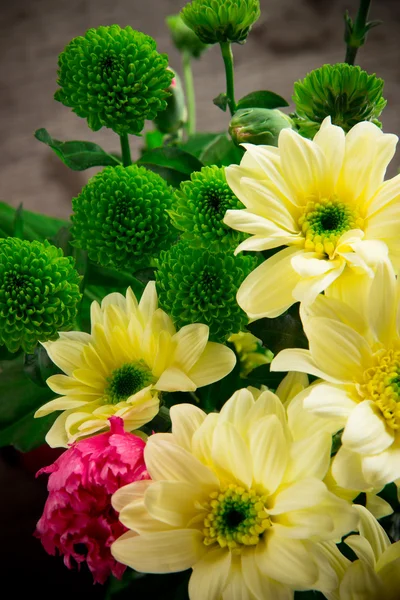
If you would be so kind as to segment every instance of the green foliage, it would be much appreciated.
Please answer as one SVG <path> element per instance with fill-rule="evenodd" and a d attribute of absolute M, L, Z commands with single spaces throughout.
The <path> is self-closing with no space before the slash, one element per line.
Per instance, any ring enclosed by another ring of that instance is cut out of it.
<path fill-rule="evenodd" d="M 255 91 L 245 96 L 238 101 L 237 105 L 237 109 L 254 108 L 274 109 L 289 106 L 288 102 L 276 93 L 269 91 Z"/>
<path fill-rule="evenodd" d="M 175 47 L 181 52 L 188 52 L 192 58 L 200 58 L 201 54 L 208 48 L 208 45 L 203 43 L 190 27 L 188 27 L 184 22 L 180 14 L 168 16 L 166 21 Z"/>
<path fill-rule="evenodd" d="M 136 270 L 142 266 L 148 266 L 151 257 L 157 255 L 161 249 L 169 247 L 175 235 L 166 210 L 172 206 L 172 190 L 160 176 L 140 166 L 133 165 L 128 167 L 108 167 L 91 179 L 78 196 L 72 202 L 74 213 L 71 218 L 73 224 L 72 231 L 75 246 L 87 250 L 90 259 L 105 267 Z"/>
<path fill-rule="evenodd" d="M 97 166 L 115 166 L 121 164 L 120 160 L 114 156 L 105 152 L 101 147 L 94 143 L 83 141 L 74 141 L 62 142 L 51 137 L 47 130 L 42 128 L 37 130 L 34 135 L 36 139 L 49 146 L 62 161 L 66 166 L 75 171 L 80 171 Z"/>
<path fill-rule="evenodd" d="M 156 280 L 160 305 L 172 318 L 177 328 L 193 323 L 204 323 L 210 327 L 210 340 L 223 342 L 233 333 L 240 331 L 247 323 L 247 316 L 238 305 L 236 301 L 236 293 L 242 281 L 256 267 L 256 259 L 250 256 L 241 255 L 237 257 L 223 251 L 211 251 L 199 248 L 190 248 L 186 242 L 182 241 L 161 254 L 157 262 Z"/>
<path fill-rule="evenodd" d="M 248 328 L 255 336 L 261 339 L 266 347 L 272 351 L 275 355 L 281 350 L 287 348 L 308 348 L 308 342 L 303 330 L 302 324 L 299 315 L 299 309 L 297 304 L 280 316 L 272 319 L 268 318 L 264 318 L 250 324 Z"/>
<path fill-rule="evenodd" d="M 208 145 L 204 147 L 200 155 L 200 159 L 203 164 L 207 166 L 228 166 L 231 164 L 239 164 L 244 153 L 243 149 L 237 147 L 228 137 L 225 133 L 222 133 L 213 138 Z"/>
<path fill-rule="evenodd" d="M 87 119 L 89 127 L 96 132 L 104 125 L 119 134 L 141 134 L 146 119 L 154 119 L 158 113 L 166 108 L 167 90 L 173 77 L 172 71 L 167 70 L 168 56 L 156 52 L 156 42 L 150 37 L 127 26 L 123 29 L 116 25 L 87 30 L 86 35 L 74 38 L 59 56 L 58 83 L 60 87 L 55 94 L 55 99 L 70 107 L 79 116 Z"/>
<path fill-rule="evenodd" d="M 380 122 L 377 119 L 386 105 L 386 101 L 382 96 L 384 81 L 374 74 L 370 75 L 359 67 L 341 63 L 331 65 L 327 64 L 309 73 L 304 80 L 295 82 L 293 100 L 296 106 L 294 121 L 302 135 L 312 138 L 318 130 L 322 122 L 327 116 L 331 116 L 332 123 L 341 127 L 347 132 L 353 126 L 362 121 L 371 121 L 380 126 Z"/>
<path fill-rule="evenodd" d="M 19 218 L 22 222 L 22 238 L 29 241 L 43 241 L 50 238 L 56 234 L 60 227 L 67 225 L 67 221 L 29 211 L 25 209 L 19 209 Z M 5 237 L 14 236 L 17 213 L 16 209 L 3 202 L 0 202 L 0 222 L 3 235 L 0 230 L 0 238 Z"/>
<path fill-rule="evenodd" d="M 46 341 L 57 337 L 58 332 L 70 329 L 74 322 L 81 297 L 79 289 L 80 277 L 74 267 L 74 260 L 70 257 L 64 257 L 62 250 L 48 243 L 22 241 L 16 238 L 0 239 L 0 344 L 4 344 L 12 353 L 22 347 L 25 352 L 32 352 L 38 341 Z"/>
<path fill-rule="evenodd" d="M 224 42 L 233 42 L 244 43 L 252 26 L 258 19 L 260 15 L 260 5 L 259 0 L 193 0 L 182 9 L 181 14 L 183 20 L 187 26 L 193 30 L 203 43 L 208 44 L 212 44 Z"/>
<path fill-rule="evenodd" d="M 201 171 L 192 173 L 191 180 L 181 183 L 180 189 L 176 191 L 172 210 L 170 212 L 174 225 L 183 232 L 181 237 L 188 241 L 189 245 L 193 247 L 201 246 L 206 248 L 212 243 L 216 243 L 220 249 L 224 247 L 234 249 L 247 235 L 233 230 L 222 222 L 227 209 L 240 209 L 244 206 L 233 193 L 227 183 L 225 175 L 224 168 L 213 167 L 203 167 Z"/>
<path fill-rule="evenodd" d="M 147 151 L 142 155 L 137 164 L 141 165 L 163 177 L 168 183 L 174 187 L 179 187 L 180 183 L 190 178 L 191 172 L 202 169 L 203 163 L 191 154 L 180 148 L 174 147 L 162 147 Z"/>

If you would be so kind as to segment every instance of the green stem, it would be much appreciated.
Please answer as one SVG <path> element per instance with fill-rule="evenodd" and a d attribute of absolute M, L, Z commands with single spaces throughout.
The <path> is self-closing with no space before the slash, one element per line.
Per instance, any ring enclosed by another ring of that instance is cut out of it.
<path fill-rule="evenodd" d="M 234 75 L 233 56 L 231 44 L 230 42 L 221 42 L 220 44 L 222 55 L 224 61 L 226 77 L 226 93 L 228 100 L 228 104 L 232 117 L 236 110 L 236 106 L 234 90 Z"/>
<path fill-rule="evenodd" d="M 128 166 L 132 165 L 131 153 L 130 148 L 128 136 L 128 134 L 121 134 L 120 137 L 122 156 L 123 167 L 124 166 Z"/>
<path fill-rule="evenodd" d="M 356 18 L 354 22 L 354 26 L 353 30 L 356 35 L 356 40 L 358 34 L 362 39 L 365 35 L 365 29 L 367 21 L 370 8 L 371 0 L 360 0 L 360 4 L 358 12 Z M 360 43 L 358 40 L 358 45 L 347 44 L 345 62 L 350 65 L 354 65 L 357 53 L 359 48 L 364 42 Z"/>
<path fill-rule="evenodd" d="M 187 131 L 189 136 L 195 134 L 196 128 L 196 110 L 195 95 L 193 77 L 192 69 L 191 64 L 191 56 L 189 52 L 185 51 L 183 53 L 183 70 L 187 103 L 188 110 L 188 114 Z"/>

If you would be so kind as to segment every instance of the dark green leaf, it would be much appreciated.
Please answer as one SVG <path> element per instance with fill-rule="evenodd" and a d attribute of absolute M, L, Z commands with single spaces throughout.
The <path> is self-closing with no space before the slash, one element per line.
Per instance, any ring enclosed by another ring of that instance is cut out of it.
<path fill-rule="evenodd" d="M 88 266 L 86 278 L 86 286 L 97 286 L 103 288 L 106 293 L 110 293 L 112 291 L 118 291 L 122 293 L 126 292 L 127 287 L 131 287 L 135 295 L 139 298 L 144 290 L 144 286 L 143 282 L 130 273 L 106 268 L 91 262 Z"/>
<path fill-rule="evenodd" d="M 150 131 L 145 134 L 146 146 L 146 151 L 152 150 L 156 148 L 161 147 L 163 144 L 164 136 L 161 132 L 157 130 L 152 130 L 154 131 Z"/>
<path fill-rule="evenodd" d="M 26 354 L 23 369 L 26 376 L 35 384 L 42 387 L 47 388 L 46 380 L 52 375 L 62 373 L 62 372 L 50 359 L 44 347 L 40 345 L 38 345 L 32 354 Z"/>
<path fill-rule="evenodd" d="M 42 444 L 46 434 L 57 415 L 52 415 L 39 419 L 34 419 L 33 415 L 37 409 L 56 395 L 48 387 L 44 388 L 36 385 L 30 380 L 24 372 L 24 355 L 22 354 L 12 360 L 0 362 L 0 446 L 13 445 L 21 451 L 27 451 Z"/>
<path fill-rule="evenodd" d="M 252 323 L 247 327 L 254 335 L 262 340 L 265 346 L 275 354 L 285 348 L 308 348 L 308 342 L 304 333 L 298 310 L 298 305 L 295 305 L 285 313 L 280 316 L 273 319 L 265 318 Z"/>
<path fill-rule="evenodd" d="M 190 154 L 191 154 L 197 158 L 199 158 L 205 148 L 216 138 L 220 136 L 223 132 L 217 133 L 197 133 L 189 137 L 190 138 L 179 147 Z"/>
<path fill-rule="evenodd" d="M 285 107 L 289 106 L 288 102 L 276 93 L 269 91 L 256 91 L 247 95 L 240 100 L 237 105 L 237 109 L 252 108 L 260 108 L 273 109 L 281 107 Z"/>
<path fill-rule="evenodd" d="M 113 155 L 109 154 L 96 144 L 91 142 L 81 141 L 71 141 L 63 142 L 52 138 L 45 128 L 36 131 L 34 135 L 40 141 L 49 146 L 62 161 L 67 166 L 71 169 L 76 171 L 80 171 L 97 166 L 116 166 L 122 163 Z"/>
<path fill-rule="evenodd" d="M 180 186 L 181 182 L 189 179 L 190 177 L 189 175 L 175 169 L 170 168 L 157 165 L 149 164 L 141 164 L 149 170 L 159 175 L 171 186 L 177 188 Z"/>
<path fill-rule="evenodd" d="M 227 136 L 225 133 L 223 133 L 214 138 L 204 149 L 200 157 L 200 159 L 204 165 L 209 166 L 213 165 L 222 166 L 228 166 L 231 164 L 239 164 L 243 154 L 243 150 L 235 145 Z"/>
<path fill-rule="evenodd" d="M 61 227 L 69 224 L 66 221 L 45 215 L 35 213 L 24 209 L 23 212 L 23 238 L 29 241 L 49 239 L 54 236 Z M 14 235 L 14 226 L 16 215 L 16 209 L 3 202 L 0 202 L 0 216 L 1 230 L 0 235 L 5 237 Z"/>
<path fill-rule="evenodd" d="M 106 595 L 105 600 L 130 600 L 134 599 L 139 600 L 152 598 L 162 600 L 189 600 L 188 591 L 188 582 L 190 577 L 191 571 L 160 575 L 138 573 L 128 569 L 124 574 L 122 581 L 118 583 L 113 577 L 110 581 Z"/>
<path fill-rule="evenodd" d="M 267 365 L 262 365 L 250 372 L 245 380 L 243 380 L 243 387 L 252 386 L 259 388 L 263 385 L 267 386 L 269 389 L 276 390 L 286 374 L 282 372 L 270 372 L 270 364 L 265 364 Z"/>
<path fill-rule="evenodd" d="M 225 378 L 210 385 L 198 389 L 195 394 L 200 399 L 200 408 L 207 412 L 219 411 L 225 403 L 233 394 L 236 390 L 246 386 L 245 385 L 244 380 L 240 378 L 240 362 L 237 360 L 235 367 Z"/>
<path fill-rule="evenodd" d="M 24 239 L 24 221 L 23 208 L 22 203 L 21 203 L 15 213 L 13 237 L 19 238 L 20 239 Z"/>
<path fill-rule="evenodd" d="M 309 591 L 305 592 L 295 592 L 294 597 L 295 600 L 324 600 L 325 596 L 321 593 L 316 591 Z"/>
<path fill-rule="evenodd" d="M 186 180 L 193 171 L 197 171 L 201 169 L 203 165 L 197 158 L 181 149 L 176 147 L 164 147 L 162 148 L 156 148 L 143 154 L 137 163 L 148 168 L 155 167 L 161 167 L 173 170 L 187 176 Z"/>
<path fill-rule="evenodd" d="M 225 113 L 228 105 L 228 97 L 226 93 L 220 93 L 217 97 L 213 99 L 213 103 Z"/>

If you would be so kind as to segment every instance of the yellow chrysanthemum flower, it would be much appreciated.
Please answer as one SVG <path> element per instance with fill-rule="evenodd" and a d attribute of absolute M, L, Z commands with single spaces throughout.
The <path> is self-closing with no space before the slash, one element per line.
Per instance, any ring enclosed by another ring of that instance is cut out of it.
<path fill-rule="evenodd" d="M 248 598 L 260 600 L 293 600 L 294 590 L 317 589 L 331 591 L 338 586 L 337 575 L 327 559 L 322 542 L 336 540 L 356 527 L 358 517 L 347 503 L 330 493 L 322 481 L 329 464 L 330 439 L 317 432 L 316 437 L 308 444 L 293 442 L 282 401 L 270 391 L 261 392 L 256 399 L 249 390 L 243 389 L 236 392 L 219 413 L 206 414 L 194 405 L 176 405 L 171 408 L 172 434 L 155 434 L 149 438 L 145 450 L 145 459 L 151 480 L 133 483 L 118 490 L 113 497 L 113 504 L 123 524 L 130 529 L 112 545 L 112 553 L 117 560 L 141 572 L 166 573 L 193 569 L 189 585 L 190 600 L 231 600 L 235 598 Z M 327 457 L 327 461 L 314 460 L 322 454 Z"/>
<path fill-rule="evenodd" d="M 357 312 L 348 305 L 334 298 L 319 296 L 312 306 L 301 310 L 304 329 L 309 341 L 310 349 L 287 349 L 280 352 L 271 364 L 271 369 L 277 371 L 295 370 L 308 373 L 326 380 L 312 386 L 305 392 L 304 407 L 318 415 L 336 423 L 336 430 L 344 429 L 341 440 L 342 444 L 333 463 L 333 475 L 340 486 L 351 489 L 367 490 L 381 487 L 400 478 L 400 327 L 399 310 L 400 286 L 390 265 L 382 263 L 378 268 L 365 299 L 363 287 L 358 293 L 354 288 L 354 304 L 359 307 Z"/>
<path fill-rule="evenodd" d="M 241 331 L 241 332 L 233 334 L 227 340 L 234 345 L 237 354 L 240 362 L 240 373 L 241 377 L 246 378 L 251 371 L 260 366 L 270 363 L 273 357 L 273 353 L 266 348 L 264 348 L 261 340 L 249 332 Z"/>
<path fill-rule="evenodd" d="M 339 560 L 332 562 L 341 581 L 339 588 L 331 593 L 325 593 L 327 600 L 398 600 L 400 587 L 400 541 L 392 544 L 384 530 L 365 507 L 358 505 L 354 505 L 354 509 L 358 512 L 360 519 L 359 529 L 360 535 L 351 535 L 345 539 L 345 544 L 349 546 L 357 556 L 357 560 L 351 562 L 342 556 Z"/>
<path fill-rule="evenodd" d="M 281 130 L 278 148 L 267 146 L 244 145 L 247 151 L 239 166 L 233 165 L 226 169 L 227 180 L 234 193 L 247 207 L 243 210 L 227 210 L 224 222 L 232 228 L 253 235 L 238 246 L 236 252 L 243 250 L 261 251 L 287 245 L 258 267 L 244 280 L 237 294 L 238 303 L 252 320 L 264 317 L 277 317 L 296 301 L 311 303 L 319 293 L 330 287 L 350 285 L 354 279 L 360 281 L 373 275 L 376 264 L 385 259 L 388 253 L 394 264 L 400 266 L 400 213 L 399 209 L 400 175 L 384 183 L 386 168 L 394 154 L 398 136 L 383 133 L 378 127 L 369 122 L 358 123 L 346 136 L 341 128 L 333 125 L 327 117 L 312 142 L 289 129 Z"/>
<path fill-rule="evenodd" d="M 163 391 L 192 391 L 221 379 L 233 369 L 236 361 L 234 353 L 224 345 L 208 341 L 209 328 L 202 324 L 187 325 L 177 332 L 169 316 L 157 306 L 157 295 L 154 282 L 148 282 L 139 303 L 129 287 L 126 297 L 118 293 L 111 293 L 103 299 L 100 307 L 97 302 L 93 302 L 91 308 L 91 334 L 76 332 L 61 333 L 57 341 L 43 343 L 52 361 L 66 374 L 52 376 L 46 381 L 50 388 L 61 397 L 47 403 L 36 412 L 35 417 L 40 417 L 58 410 L 64 411 L 57 419 L 48 433 L 45 441 L 52 447 L 64 446 L 82 437 L 92 435 L 108 427 L 108 418 L 114 414 L 124 419 L 126 431 L 131 431 L 150 421 L 159 411 L 159 394 Z"/>

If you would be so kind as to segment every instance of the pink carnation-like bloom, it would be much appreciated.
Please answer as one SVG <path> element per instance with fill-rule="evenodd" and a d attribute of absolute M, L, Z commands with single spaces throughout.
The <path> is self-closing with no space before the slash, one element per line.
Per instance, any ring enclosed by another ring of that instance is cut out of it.
<path fill-rule="evenodd" d="M 64 556 L 64 563 L 69 568 L 73 567 L 73 559 L 79 564 L 86 561 L 96 583 L 104 583 L 111 573 L 117 578 L 121 578 L 126 568 L 112 557 L 110 550 L 111 544 L 128 529 L 118 521 L 118 514 L 111 505 L 111 496 L 117 489 L 131 482 L 150 478 L 145 466 L 143 454 L 145 443 L 141 438 L 124 431 L 122 418 L 110 417 L 110 431 L 75 443 L 67 450 L 50 466 L 40 469 L 37 474 L 50 473 L 48 484 L 49 495 L 34 535 L 40 539 L 46 551 L 53 556 L 57 551 Z"/>

